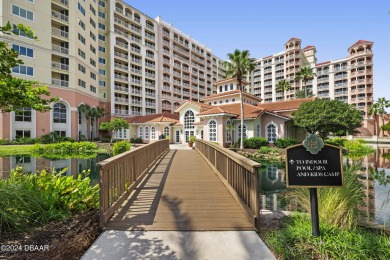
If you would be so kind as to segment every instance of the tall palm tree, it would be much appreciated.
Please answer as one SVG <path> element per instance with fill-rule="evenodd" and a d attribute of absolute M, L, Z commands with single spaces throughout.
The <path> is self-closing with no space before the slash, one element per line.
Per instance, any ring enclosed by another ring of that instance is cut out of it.
<path fill-rule="evenodd" d="M 284 79 L 283 79 L 279 81 L 278 82 L 276 85 L 276 86 L 275 90 L 278 91 L 280 90 L 287 91 L 291 88 L 289 87 L 291 87 L 289 82 Z"/>
<path fill-rule="evenodd" d="M 91 122 L 91 127 L 93 127 L 93 125 L 98 126 L 99 126 L 99 118 L 103 117 L 105 115 L 105 111 L 104 108 L 99 107 L 91 109 L 91 117 L 93 120 L 93 122 Z M 96 121 L 96 125 L 95 124 Z M 92 132 L 93 134 L 93 131 Z M 92 140 L 92 137 L 91 138 Z"/>
<path fill-rule="evenodd" d="M 91 106 L 87 104 L 82 104 L 78 107 L 78 111 L 80 111 L 85 116 L 87 125 L 87 134 L 86 138 L 90 137 L 89 136 L 89 121 L 91 113 Z"/>
<path fill-rule="evenodd" d="M 388 100 L 384 97 L 380 98 L 378 98 L 378 101 L 372 106 L 376 105 L 377 107 L 377 112 L 378 116 L 380 113 L 382 120 L 382 127 L 384 124 L 384 120 L 385 114 L 387 114 L 386 108 L 389 108 L 390 106 L 390 101 Z M 382 135 L 384 135 L 384 130 L 382 130 Z"/>
<path fill-rule="evenodd" d="M 242 93 L 243 91 L 242 80 L 248 73 L 253 71 L 255 67 L 254 59 L 250 58 L 250 54 L 248 50 L 241 51 L 237 49 L 232 53 L 227 54 L 229 61 L 225 62 L 226 69 L 226 77 L 230 76 L 237 79 L 237 82 L 240 95 L 240 110 L 241 124 L 240 149 L 244 149 L 243 143 L 244 131 L 244 109 Z"/>
<path fill-rule="evenodd" d="M 302 67 L 300 70 L 296 75 L 296 79 L 298 80 L 302 80 L 303 81 L 303 85 L 302 87 L 304 91 L 306 98 L 307 96 L 306 85 L 307 81 L 313 79 L 315 75 L 317 74 L 313 73 L 312 68 L 305 66 L 306 67 Z"/>
<path fill-rule="evenodd" d="M 368 114 L 373 115 L 374 123 L 374 134 L 377 135 L 378 135 L 378 123 L 376 119 L 378 114 L 379 114 L 379 108 L 378 103 L 373 103 L 375 104 L 371 105 L 368 111 Z"/>
<path fill-rule="evenodd" d="M 304 92 L 306 91 L 301 90 L 297 90 L 295 93 L 295 99 L 307 98 L 312 97 L 314 96 L 311 91 L 310 91 L 306 93 Z"/>

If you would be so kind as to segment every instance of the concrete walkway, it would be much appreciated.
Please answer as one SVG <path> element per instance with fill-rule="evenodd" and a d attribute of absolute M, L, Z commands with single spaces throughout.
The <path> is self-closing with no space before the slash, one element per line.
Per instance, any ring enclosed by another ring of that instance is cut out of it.
<path fill-rule="evenodd" d="M 118 231 L 110 230 L 103 233 L 81 259 L 86 260 L 102 260 L 106 259 L 110 260 L 139 259 L 155 259 L 176 260 L 180 259 L 187 260 L 245 260 L 276 259 L 254 231 L 222 231 L 192 232 L 170 231 Z"/>

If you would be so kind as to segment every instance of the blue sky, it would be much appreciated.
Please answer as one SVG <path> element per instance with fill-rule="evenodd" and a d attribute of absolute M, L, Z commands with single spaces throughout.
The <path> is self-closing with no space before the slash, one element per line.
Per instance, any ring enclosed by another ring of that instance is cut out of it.
<path fill-rule="evenodd" d="M 199 0 L 195 1 L 159 0 L 124 0 L 145 14 L 153 18 L 160 16 L 167 22 L 172 24 L 181 31 L 212 49 L 213 53 L 222 59 L 226 59 L 226 54 L 237 48 L 250 50 L 251 57 L 260 58 L 282 51 L 284 47 L 284 43 L 292 37 L 296 37 L 302 39 L 302 47 L 313 44 L 317 50 L 317 60 L 320 62 L 342 58 L 348 55 L 347 49 L 359 39 L 374 41 L 374 98 L 383 97 L 390 99 L 390 13 L 390 2 L 385 0 L 358 1 L 346 0 L 338 1 L 334 0 L 320 1 L 297 0 L 293 1 L 269 0 L 211 1 Z"/>

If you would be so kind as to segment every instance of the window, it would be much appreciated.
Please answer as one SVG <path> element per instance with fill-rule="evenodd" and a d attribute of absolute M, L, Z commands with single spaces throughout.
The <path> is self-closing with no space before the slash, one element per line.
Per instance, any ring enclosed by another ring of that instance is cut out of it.
<path fill-rule="evenodd" d="M 31 122 L 31 108 L 23 108 L 21 111 L 15 112 L 15 121 L 22 122 Z"/>
<path fill-rule="evenodd" d="M 84 44 L 85 45 L 86 40 L 85 39 L 79 32 L 78 35 L 78 40 Z"/>
<path fill-rule="evenodd" d="M 231 83 L 230 86 L 230 90 L 233 90 L 233 83 Z"/>
<path fill-rule="evenodd" d="M 104 36 L 100 34 L 99 34 L 98 38 L 100 39 L 98 40 L 105 41 L 105 36 Z"/>
<path fill-rule="evenodd" d="M 26 19 L 32 21 L 34 21 L 34 16 L 33 12 L 27 10 L 19 7 L 15 5 L 12 5 L 12 14 Z"/>
<path fill-rule="evenodd" d="M 78 83 L 79 87 L 86 88 L 86 82 L 80 79 L 78 79 Z"/>
<path fill-rule="evenodd" d="M 260 124 L 257 124 L 256 127 L 256 137 L 260 137 Z"/>
<path fill-rule="evenodd" d="M 91 45 L 90 46 L 90 50 L 95 54 L 96 54 L 96 48 Z"/>
<path fill-rule="evenodd" d="M 96 93 L 97 90 L 95 86 L 91 85 L 90 86 L 90 91 L 94 93 Z"/>
<path fill-rule="evenodd" d="M 225 91 L 228 91 L 228 86 L 227 83 L 224 87 Z"/>
<path fill-rule="evenodd" d="M 243 137 L 244 139 L 247 138 L 247 132 L 246 125 L 243 125 Z M 238 132 L 237 130 L 238 138 L 241 138 L 241 124 L 239 124 L 238 127 Z"/>
<path fill-rule="evenodd" d="M 145 127 L 145 139 L 148 140 L 149 138 L 149 127 Z"/>
<path fill-rule="evenodd" d="M 99 17 L 103 19 L 105 19 L 105 13 L 99 11 L 98 14 Z"/>
<path fill-rule="evenodd" d="M 99 63 L 104 64 L 106 64 L 106 60 L 104 58 L 100 58 L 99 56 Z"/>
<path fill-rule="evenodd" d="M 23 138 L 30 138 L 31 136 L 31 131 L 29 130 L 16 130 L 16 137 L 15 135 L 16 139 Z M 26 163 L 26 161 L 23 162 Z"/>
<path fill-rule="evenodd" d="M 66 106 L 62 103 L 55 103 L 53 107 L 53 123 L 65 123 L 67 122 L 66 117 L 67 111 Z"/>
<path fill-rule="evenodd" d="M 92 72 L 90 72 L 90 78 L 94 79 L 95 81 L 96 79 L 96 74 Z"/>
<path fill-rule="evenodd" d="M 90 3 L 90 9 L 93 14 L 96 15 L 96 11 Z"/>
<path fill-rule="evenodd" d="M 84 60 L 86 57 L 86 56 L 85 52 L 80 49 L 78 49 L 78 55 L 82 57 Z"/>
<path fill-rule="evenodd" d="M 85 10 L 79 2 L 78 5 L 78 9 L 85 17 Z"/>
<path fill-rule="evenodd" d="M 85 30 L 85 24 L 79 17 L 78 19 L 78 23 L 81 28 Z"/>
<path fill-rule="evenodd" d="M 19 53 L 19 55 L 33 58 L 34 56 L 34 50 L 30 48 L 25 47 L 14 44 L 12 46 L 15 51 Z"/>
<path fill-rule="evenodd" d="M 82 123 L 82 113 L 79 109 L 78 114 L 78 124 L 81 125 Z"/>
<path fill-rule="evenodd" d="M 209 141 L 216 142 L 217 140 L 217 124 L 215 120 L 211 120 L 209 123 Z"/>
<path fill-rule="evenodd" d="M 98 3 L 100 6 L 105 7 L 105 2 L 103 1 L 99 1 Z"/>
<path fill-rule="evenodd" d="M 267 128 L 267 140 L 271 143 L 272 143 L 278 139 L 277 128 L 275 124 L 271 123 L 269 125 L 268 123 L 266 130 Z"/>
<path fill-rule="evenodd" d="M 156 129 L 153 125 L 153 127 L 151 127 L 151 140 L 155 140 L 156 138 Z"/>
<path fill-rule="evenodd" d="M 226 123 L 226 142 L 231 142 L 232 140 L 232 126 L 233 128 L 232 124 L 230 120 L 229 119 Z"/>
<path fill-rule="evenodd" d="M 26 0 L 29 2 L 34 3 L 34 0 Z"/>
<path fill-rule="evenodd" d="M 99 80 L 99 86 L 102 87 L 106 87 L 106 82 L 102 80 Z"/>
<path fill-rule="evenodd" d="M 139 136 L 142 140 L 143 138 L 143 127 L 140 127 L 139 130 Z"/>
<path fill-rule="evenodd" d="M 30 76 L 34 76 L 34 68 L 32 67 L 30 67 L 22 65 L 17 65 L 19 66 L 16 66 L 12 68 L 12 72 L 14 73 Z"/>
<path fill-rule="evenodd" d="M 91 58 L 90 59 L 90 64 L 94 66 L 95 68 L 96 66 L 96 61 Z"/>
<path fill-rule="evenodd" d="M 233 97 L 232 102 L 235 102 L 235 99 Z"/>
<path fill-rule="evenodd" d="M 107 75 L 106 74 L 105 70 L 101 69 L 99 69 L 99 74 L 105 76 L 103 75 Z"/>
<path fill-rule="evenodd" d="M 92 41 L 96 41 L 96 37 L 95 34 L 93 34 L 90 30 L 90 38 L 94 40 Z"/>
<path fill-rule="evenodd" d="M 222 92 L 222 86 L 219 87 L 220 92 Z"/>
<path fill-rule="evenodd" d="M 229 103 L 229 100 L 227 99 L 226 98 L 225 103 Z"/>
<path fill-rule="evenodd" d="M 189 110 L 185 113 L 184 118 L 184 128 L 187 129 L 194 129 L 194 118 L 195 120 L 194 113 L 190 110 Z"/>
<path fill-rule="evenodd" d="M 106 29 L 104 24 L 100 23 L 99 22 L 98 26 L 100 29 L 105 30 Z"/>
<path fill-rule="evenodd" d="M 94 27 L 92 28 L 96 28 L 96 23 L 95 22 L 91 17 L 90 19 L 90 24 Z"/>
<path fill-rule="evenodd" d="M 79 64 L 78 65 L 78 70 L 85 74 L 86 73 L 86 69 L 83 65 Z"/>
<path fill-rule="evenodd" d="M 100 46 L 98 47 L 99 51 L 100 52 L 105 53 L 106 51 L 105 47 Z"/>
<path fill-rule="evenodd" d="M 164 135 L 165 137 L 169 136 L 169 127 L 167 126 L 165 126 L 163 132 L 164 130 Z"/>

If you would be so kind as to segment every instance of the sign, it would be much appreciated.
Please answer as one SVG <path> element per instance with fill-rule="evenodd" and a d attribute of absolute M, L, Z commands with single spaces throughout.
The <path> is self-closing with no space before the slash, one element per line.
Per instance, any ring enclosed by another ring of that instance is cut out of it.
<path fill-rule="evenodd" d="M 315 150 L 314 153 L 310 152 L 306 145 L 298 145 L 292 146 L 286 149 L 287 157 L 286 165 L 287 179 L 287 187 L 305 187 L 309 188 L 326 187 L 338 187 L 343 185 L 342 160 L 342 149 L 339 147 L 325 144 L 319 151 Z"/>

